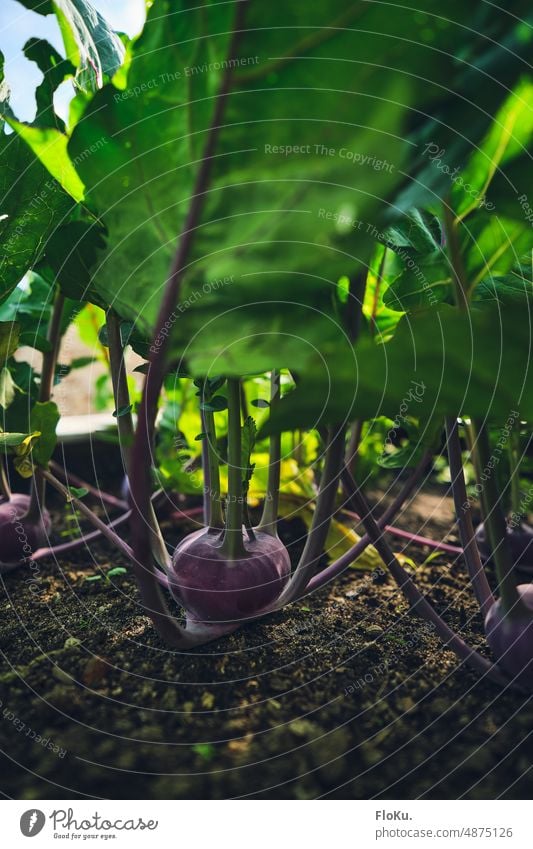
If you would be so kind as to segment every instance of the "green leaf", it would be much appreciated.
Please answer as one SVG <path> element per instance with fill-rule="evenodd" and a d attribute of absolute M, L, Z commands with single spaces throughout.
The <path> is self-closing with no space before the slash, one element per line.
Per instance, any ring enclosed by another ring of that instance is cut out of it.
<path fill-rule="evenodd" d="M 35 122 L 42 126 L 52 126 L 64 132 L 64 125 L 60 118 L 55 114 L 53 100 L 54 93 L 60 84 L 68 77 L 74 75 L 75 69 L 71 62 L 63 58 L 47 40 L 32 38 L 24 45 L 24 53 L 27 59 L 36 63 L 44 78 L 36 90 L 37 117 Z"/>
<path fill-rule="evenodd" d="M 50 316 L 53 293 L 50 285 L 44 277 L 34 272 L 28 272 L 23 281 L 13 291 L 0 306 L 0 321 L 4 322 L 11 321 L 17 321 L 20 326 L 21 332 L 34 334 L 43 333 L 47 325 Z"/>
<path fill-rule="evenodd" d="M 121 407 L 117 410 L 113 411 L 113 415 L 116 419 L 117 418 L 124 416 L 130 413 L 133 409 L 133 405 L 130 404 L 125 406 Z"/>
<path fill-rule="evenodd" d="M 4 366 L 4 367 L 0 369 L 0 405 L 4 410 L 8 408 L 14 400 L 16 387 L 9 368 Z"/>
<path fill-rule="evenodd" d="M 104 244 L 103 233 L 95 226 L 83 221 L 71 221 L 60 227 L 48 241 L 45 253 L 45 262 L 52 270 L 56 279 L 65 295 L 75 300 L 82 301 L 90 300 L 99 303 L 99 298 L 90 286 L 91 276 L 97 260 L 98 252 Z"/>
<path fill-rule="evenodd" d="M 400 311 L 410 311 L 416 309 L 426 309 L 447 299 L 452 294 L 452 278 L 446 257 L 441 251 L 433 254 L 409 256 L 406 261 L 406 267 L 402 274 L 393 281 L 383 296 L 384 303 L 388 308 Z"/>
<path fill-rule="evenodd" d="M 27 438 L 28 434 L 18 433 L 10 433 L 0 432 L 0 445 L 2 448 L 18 446 Z"/>
<path fill-rule="evenodd" d="M 19 345 L 20 329 L 20 325 L 18 322 L 10 321 L 2 321 L 0 324 L 0 364 L 4 364 L 9 357 L 16 351 Z"/>
<path fill-rule="evenodd" d="M 457 215 L 462 219 L 479 206 L 480 201 L 486 196 L 495 174 L 529 147 L 533 134 L 533 81 L 526 79 L 521 81 L 511 93 L 495 116 L 491 127 L 478 149 L 472 153 L 466 166 L 461 175 L 461 181 L 454 181 L 452 191 L 452 204 Z"/>
<path fill-rule="evenodd" d="M 41 435 L 39 431 L 27 435 L 19 444 L 14 447 L 14 454 L 13 465 L 17 472 L 24 478 L 30 478 L 34 473 L 33 450 Z"/>
<path fill-rule="evenodd" d="M 0 53 L 0 242 L 2 249 L 0 263 L 0 304 L 10 295 L 24 275 L 38 259 L 46 241 L 72 207 L 72 202 L 38 160 L 22 139 L 15 135 L 6 135 L 2 116 L 12 119 L 8 104 L 9 91 L 4 79 L 4 56 Z"/>
<path fill-rule="evenodd" d="M 498 215 L 478 212 L 461 225 L 461 234 L 462 250 L 469 289 L 473 290 L 481 281 L 489 276 L 501 276 L 511 269 L 518 259 L 533 248 L 533 229 L 527 222 L 504 218 Z"/>
<path fill-rule="evenodd" d="M 79 487 L 69 486 L 68 489 L 70 494 L 77 499 L 81 499 L 85 497 L 90 491 L 84 487 Z"/>
<path fill-rule="evenodd" d="M 503 304 L 513 301 L 528 300 L 533 299 L 533 270 L 530 263 L 520 263 L 506 275 L 501 277 L 492 277 L 482 281 L 477 287 L 474 294 L 474 300 L 495 300 Z"/>
<path fill-rule="evenodd" d="M 67 154 L 68 136 L 54 127 L 40 127 L 24 123 L 6 115 L 6 121 L 62 188 L 77 202 L 84 199 L 84 187 L 75 168 Z"/>
<path fill-rule="evenodd" d="M 28 331 L 26 331 L 20 334 L 20 346 L 26 345 L 44 353 L 51 350 L 51 344 L 45 336 Z"/>
<path fill-rule="evenodd" d="M 316 268 L 327 265 L 329 277 L 340 277 L 354 251 L 361 256 L 371 248 L 371 237 L 365 228 L 396 179 L 406 145 L 401 136 L 403 105 L 411 96 L 398 74 L 377 75 L 375 98 L 365 97 L 356 66 L 348 78 L 342 62 L 328 64 L 328 91 L 319 86 L 325 56 L 351 56 L 356 45 L 370 58 L 369 44 L 360 45 L 351 30 L 330 27 L 342 6 L 321 1 L 313 10 L 313 25 L 317 30 L 302 59 L 290 58 L 302 40 L 302 30 L 309 27 L 308 9 L 296 7 L 290 11 L 290 26 L 280 34 L 275 11 L 262 4 L 250 6 L 250 22 L 238 51 L 250 62 L 235 67 L 235 87 L 213 161 L 212 185 L 203 220 L 196 232 L 194 253 L 174 325 L 178 349 L 193 336 L 196 327 L 238 304 L 243 289 L 249 302 L 262 302 L 274 288 L 287 300 L 287 276 L 295 271 L 316 277 Z M 143 36 L 136 42 L 125 91 L 107 87 L 95 97 L 74 132 L 69 148 L 72 158 L 104 138 L 106 143 L 78 166 L 90 200 L 103 211 L 109 234 L 108 244 L 95 285 L 127 317 L 137 317 L 147 333 L 153 328 L 162 288 L 187 210 L 215 101 L 213 95 L 219 85 L 235 3 L 190 9 L 186 17 L 168 14 L 172 7 L 163 1 L 151 8 Z M 295 327 L 295 312 L 282 322 L 287 331 L 304 330 L 314 314 L 313 310 Z M 406 20 L 397 12 L 391 30 L 405 31 Z M 271 64 L 264 57 L 285 52 L 288 60 Z M 260 119 L 250 125 L 249 116 L 261 100 Z M 322 282 L 325 300 L 333 301 L 331 285 Z M 175 68 L 201 69 L 179 78 Z M 347 10 L 356 18 L 364 12 L 355 4 Z M 281 342 L 279 334 L 268 341 L 271 351 Z M 304 303 L 308 279 L 298 283 Z M 199 355 L 203 342 L 193 340 L 194 353 Z M 279 41 L 266 35 L 273 26 Z M 259 306 L 253 327 L 260 323 Z M 367 23 L 375 23 L 373 9 Z M 305 144 L 301 130 L 305 119 Z M 389 103 L 384 111 L 381 97 Z"/>
<path fill-rule="evenodd" d="M 33 447 L 32 456 L 34 463 L 40 466 L 46 466 L 51 458 L 57 442 L 56 427 L 60 417 L 57 405 L 51 401 L 42 403 L 38 401 L 31 410 L 30 415 L 30 427 L 32 431 L 40 431 L 40 436 Z"/>
<path fill-rule="evenodd" d="M 441 250 L 443 236 L 439 220 L 436 216 L 423 210 L 412 209 L 397 224 L 386 229 L 382 236 L 381 240 L 387 246 L 403 255 L 409 250 L 417 254 L 430 254 Z"/>
<path fill-rule="evenodd" d="M 123 567 L 113 567 L 113 568 L 109 570 L 106 574 L 106 579 L 107 579 L 118 576 L 119 575 L 127 574 L 127 569 Z"/>
<path fill-rule="evenodd" d="M 210 412 L 218 412 L 222 411 L 226 409 L 228 405 L 227 398 L 223 396 L 215 396 L 208 401 L 205 401 L 200 404 L 200 409 Z"/>
<path fill-rule="evenodd" d="M 365 337 L 352 349 L 345 343 L 316 357 L 299 380 L 298 386 L 271 415 L 270 420 L 259 434 L 260 439 L 272 431 L 315 426 L 356 418 L 369 419 L 384 415 L 392 419 L 401 411 L 422 421 L 441 415 L 460 415 L 478 416 L 498 422 L 506 421 L 511 410 L 518 411 L 524 420 L 533 419 L 533 370 L 525 353 L 530 349 L 530 323 L 524 320 L 524 306 L 519 303 L 509 303 L 503 311 L 493 302 L 476 302 L 467 314 L 454 307 L 444 305 L 402 318 L 392 341 L 378 345 Z"/>
<path fill-rule="evenodd" d="M 44 15 L 55 12 L 60 28 L 68 59 L 76 69 L 75 83 L 83 91 L 94 91 L 102 86 L 105 77 L 111 78 L 123 62 L 124 47 L 119 37 L 109 26 L 101 14 L 86 0 L 26 0 L 20 0 L 25 7 Z"/>

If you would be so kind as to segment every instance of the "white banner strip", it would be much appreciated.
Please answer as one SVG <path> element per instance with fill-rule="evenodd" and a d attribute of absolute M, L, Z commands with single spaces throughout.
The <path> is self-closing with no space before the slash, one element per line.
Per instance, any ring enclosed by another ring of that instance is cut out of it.
<path fill-rule="evenodd" d="M 93 801 L 37 800 L 31 804 L 27 801 L 5 801 L 0 809 L 2 825 L 1 844 L 7 848 L 32 845 L 36 849 L 67 844 L 127 847 L 193 846 L 232 849 L 249 845 L 253 849 L 272 849 L 276 847 L 304 847 L 308 849 L 333 849 L 336 841 L 339 848 L 418 849 L 462 849 L 468 847 L 497 847 L 501 849 L 531 849 L 533 841 L 528 815 L 530 803 L 525 801 L 399 801 L 373 802 L 356 800 L 336 801 L 213 801 L 137 800 Z"/>

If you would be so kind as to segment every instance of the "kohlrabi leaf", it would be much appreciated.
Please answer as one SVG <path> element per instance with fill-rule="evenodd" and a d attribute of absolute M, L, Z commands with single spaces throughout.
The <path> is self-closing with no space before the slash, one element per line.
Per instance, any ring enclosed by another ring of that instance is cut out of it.
<path fill-rule="evenodd" d="M 6 366 L 0 367 L 0 407 L 6 410 L 11 404 L 15 398 L 16 388 L 10 369 Z"/>
<path fill-rule="evenodd" d="M 533 229 L 527 221 L 505 218 L 494 213 L 477 212 L 460 224 L 463 260 L 469 290 L 474 290 L 481 281 L 491 276 L 501 276 L 511 269 L 525 253 L 533 249 Z"/>
<path fill-rule="evenodd" d="M 387 307 L 399 311 L 411 311 L 417 309 L 426 309 L 444 301 L 451 295 L 452 276 L 445 255 L 441 252 L 437 252 L 427 255 L 416 255 L 408 257 L 405 261 L 405 270 L 389 287 L 385 293 L 384 302 Z"/>
<path fill-rule="evenodd" d="M 78 301 L 84 301 L 89 300 L 105 308 L 105 305 L 91 286 L 92 272 L 97 260 L 97 256 L 104 243 L 103 233 L 92 223 L 81 221 L 71 221 L 60 227 L 48 241 L 46 247 L 44 262 L 52 271 L 54 276 L 65 295 Z"/>
<path fill-rule="evenodd" d="M 443 243 L 442 229 L 438 218 L 434 214 L 418 209 L 413 209 L 406 214 L 393 226 L 386 229 L 381 240 L 388 247 L 402 255 L 408 252 L 418 254 L 431 254 L 439 251 Z"/>
<path fill-rule="evenodd" d="M 37 261 L 47 240 L 72 209 L 72 201 L 43 166 L 22 139 L 16 134 L 6 135 L 3 117 L 13 121 L 8 102 L 8 89 L 4 82 L 3 57 L 0 53 L 0 246 L 1 250 L 0 269 L 0 303 L 8 297 L 25 274 Z"/>
<path fill-rule="evenodd" d="M 54 11 L 60 27 L 67 55 L 65 60 L 45 40 L 31 39 L 24 48 L 28 58 L 36 62 L 44 75 L 44 80 L 36 90 L 37 114 L 35 121 L 30 124 L 21 122 L 8 110 L 4 110 L 4 117 L 11 127 L 26 143 L 50 174 L 75 201 L 80 202 L 84 196 L 84 188 L 76 169 L 77 160 L 71 161 L 67 154 L 68 137 L 63 122 L 55 113 L 53 105 L 53 95 L 56 88 L 67 76 L 73 76 L 82 98 L 84 92 L 93 92 L 102 87 L 105 81 L 111 78 L 121 65 L 124 55 L 124 48 L 118 35 L 112 31 L 103 17 L 85 0 L 52 0 L 48 5 L 22 1 L 28 7 L 45 14 Z M 88 148 L 79 154 L 81 159 L 91 155 L 92 150 Z"/>
<path fill-rule="evenodd" d="M 31 430 L 40 432 L 40 436 L 33 446 L 32 451 L 32 455 L 34 463 L 41 466 L 46 466 L 52 455 L 57 442 L 56 427 L 60 417 L 57 406 L 52 400 L 44 403 L 38 402 L 34 405 L 30 413 L 30 426 Z"/>
<path fill-rule="evenodd" d="M 27 435 L 19 444 L 15 445 L 13 451 L 14 455 L 13 462 L 14 467 L 19 474 L 24 478 L 30 478 L 34 473 L 33 450 L 37 442 L 41 436 L 41 432 L 37 431 Z"/>
<path fill-rule="evenodd" d="M 413 98 L 419 103 L 441 91 L 440 85 L 449 80 L 451 61 L 445 50 L 425 45 L 422 25 L 393 3 L 385 18 L 374 5 L 323 0 L 308 6 L 293 4 L 284 8 L 284 26 L 280 29 L 278 10 L 269 4 L 250 3 L 236 58 L 232 59 L 231 89 L 212 161 L 211 181 L 205 189 L 203 214 L 195 230 L 180 301 L 173 317 L 174 351 L 194 361 L 197 374 L 206 369 L 206 335 L 195 332 L 208 324 L 214 339 L 225 342 L 233 368 L 243 372 L 249 345 L 235 352 L 243 291 L 243 332 L 259 335 L 260 353 L 250 365 L 250 371 L 273 364 L 272 355 L 283 365 L 306 361 L 310 345 L 334 332 L 328 327 L 338 278 L 368 261 L 384 201 L 401 177 L 400 170 L 409 146 L 404 139 L 403 119 Z M 124 317 L 135 319 L 147 334 L 153 330 L 166 277 L 190 204 L 223 74 L 228 70 L 228 42 L 237 3 L 204 4 L 175 15 L 170 0 L 158 0 L 150 9 L 145 30 L 134 46 L 124 89 L 107 86 L 95 96 L 75 130 L 68 149 L 87 188 L 87 201 L 100 211 L 109 238 L 95 274 L 95 287 Z M 445 24 L 439 32 L 440 46 L 454 46 L 455 26 Z M 454 2 L 447 11 L 462 20 L 464 9 Z M 439 15 L 440 5 L 432 2 L 429 6 Z"/>
<path fill-rule="evenodd" d="M 462 220 L 471 212 L 476 209 L 487 195 L 494 176 L 502 171 L 508 163 L 530 148 L 533 132 L 533 79 L 524 79 L 514 89 L 498 111 L 488 132 L 478 149 L 474 150 L 461 174 L 459 179 L 454 180 L 451 191 L 452 205 L 457 216 Z"/>
<path fill-rule="evenodd" d="M 489 280 L 491 276 L 502 276 L 515 265 L 519 257 L 533 248 L 533 230 L 527 222 L 505 218 L 494 213 L 476 211 L 463 222 L 458 222 L 460 247 L 466 282 L 467 293 L 472 294 L 481 282 Z M 442 302 L 454 303 L 454 281 L 446 251 L 440 249 L 428 254 L 409 253 L 406 248 L 398 254 L 404 266 L 404 270 L 390 286 L 384 296 L 385 304 L 390 308 L 405 311 L 428 308 Z"/>
<path fill-rule="evenodd" d="M 86 0 L 22 0 L 18 0 L 27 8 L 45 15 L 54 12 L 58 21 L 68 59 L 76 69 L 75 81 L 77 86 L 84 91 L 94 91 L 102 86 L 106 77 L 111 78 L 121 65 L 124 55 L 124 47 L 118 35 L 114 32 L 101 14 Z"/>
<path fill-rule="evenodd" d="M 75 69 L 71 62 L 63 58 L 47 40 L 32 38 L 24 45 L 24 55 L 30 60 L 36 63 L 39 69 L 43 74 L 43 80 L 37 88 L 35 93 L 37 109 L 37 113 L 35 123 L 42 127 L 49 126 L 56 127 L 59 131 L 64 132 L 64 125 L 61 119 L 55 114 L 53 99 L 54 94 L 59 85 L 68 77 L 75 73 Z"/>
<path fill-rule="evenodd" d="M 14 321 L 0 321 L 0 366 L 3 366 L 8 358 L 17 350 L 19 343 L 20 330 L 21 330 L 19 323 Z"/>
<path fill-rule="evenodd" d="M 433 418 L 437 415 L 471 415 L 504 422 L 512 409 L 518 411 L 522 418 L 531 420 L 533 416 L 533 370 L 526 354 L 530 346 L 529 304 L 511 303 L 500 309 L 499 304 L 476 302 L 467 313 L 446 304 L 402 318 L 392 340 L 385 344 L 376 344 L 364 337 L 352 350 L 344 343 L 315 358 L 313 365 L 301 378 L 296 389 L 274 410 L 260 437 L 274 429 L 290 429 L 359 418 L 369 419 L 382 415 L 394 419 L 403 404 L 406 413 L 420 420 Z"/>
<path fill-rule="evenodd" d="M 29 160 L 42 164 L 48 173 L 48 182 L 59 185 L 74 201 L 81 201 L 84 196 L 84 187 L 74 165 L 67 155 L 68 136 L 56 127 L 51 126 L 45 127 L 21 122 L 12 116 L 6 115 L 6 121 L 28 148 L 26 155 Z"/>
<path fill-rule="evenodd" d="M 0 432 L 0 448 L 10 448 L 15 447 L 21 444 L 28 435 L 29 434 L 17 433 L 12 433 Z"/>

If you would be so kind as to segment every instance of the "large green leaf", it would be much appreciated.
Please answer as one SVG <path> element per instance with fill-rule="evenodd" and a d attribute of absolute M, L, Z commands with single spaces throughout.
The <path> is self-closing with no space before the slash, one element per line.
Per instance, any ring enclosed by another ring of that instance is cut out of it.
<path fill-rule="evenodd" d="M 363 338 L 353 350 L 346 344 L 338 344 L 315 359 L 312 366 L 302 377 L 296 390 L 274 411 L 265 431 L 309 427 L 356 417 L 368 419 L 383 415 L 393 419 L 398 413 L 428 420 L 438 415 L 475 415 L 504 422 L 513 409 L 530 421 L 533 416 L 533 370 L 527 353 L 531 345 L 531 315 L 529 303 L 505 304 L 505 309 L 500 309 L 498 304 L 477 304 L 467 313 L 446 305 L 402 319 L 392 341 L 379 345 Z"/>
<path fill-rule="evenodd" d="M 321 309 L 341 273 L 350 273 L 370 258 L 372 234 L 387 195 L 398 180 L 406 149 L 402 127 L 410 103 L 417 97 L 419 104 L 441 92 L 453 63 L 448 51 L 458 37 L 454 25 L 444 22 L 438 33 L 438 49 L 426 39 L 427 13 L 412 19 L 401 4 L 389 4 L 386 15 L 373 4 L 320 1 L 309 5 L 287 4 L 281 27 L 276 6 L 251 2 L 233 70 L 233 83 L 214 157 L 212 178 L 188 263 L 182 302 L 188 305 L 174 324 L 175 350 L 205 360 L 195 328 L 217 316 L 221 309 L 234 310 L 243 292 L 247 305 L 268 303 L 265 308 L 248 309 L 245 320 L 248 332 L 270 331 L 262 346 L 280 356 L 286 333 L 320 336 L 311 318 L 317 299 Z M 227 66 L 227 44 L 237 3 L 208 3 L 176 15 L 169 0 L 158 0 L 152 5 L 144 33 L 134 45 L 125 90 L 107 86 L 96 95 L 74 132 L 69 148 L 73 160 L 92 150 L 77 166 L 90 203 L 99 210 L 108 230 L 108 245 L 95 276 L 95 287 L 127 318 L 137 319 L 147 334 L 153 329 L 166 276 L 187 213 L 222 74 Z M 286 318 L 278 300 L 305 304 L 299 320 L 296 307 Z M 463 15 L 461 4 L 451 3 L 450 11 Z M 428 11 L 438 13 L 441 6 L 430 2 Z M 317 296 L 317 282 L 322 278 L 323 292 Z M 228 321 L 229 343 L 235 338 Z M 294 339 L 284 356 L 293 352 Z"/>

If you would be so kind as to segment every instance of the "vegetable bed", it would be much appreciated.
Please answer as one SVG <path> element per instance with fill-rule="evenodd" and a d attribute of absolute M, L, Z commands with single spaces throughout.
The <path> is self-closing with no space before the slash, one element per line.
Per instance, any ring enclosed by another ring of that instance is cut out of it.
<path fill-rule="evenodd" d="M 22 571 L 7 578 L 1 600 L 0 643 L 4 656 L 0 696 L 26 725 L 66 751 L 62 757 L 14 730 L 13 722 L 3 718 L 0 727 L 4 774 L 9 774 L 11 794 L 19 798 L 97 797 L 110 798 L 311 798 L 326 794 L 331 798 L 523 798 L 528 795 L 533 709 L 531 698 L 500 690 L 467 670 L 420 619 L 410 614 L 396 587 L 384 573 L 352 570 L 334 584 L 282 611 L 206 647 L 178 655 L 167 651 L 141 612 L 134 581 L 128 574 L 87 582 L 87 575 L 107 573 L 122 562 L 103 544 L 58 566 L 43 562 L 42 593 L 34 597 Z M 441 556 L 416 569 L 420 587 L 434 599 L 437 609 L 470 642 L 487 655 L 479 613 L 464 583 L 464 565 Z M 428 517 L 422 533 L 440 540 L 449 529 L 450 503 L 443 487 L 419 495 L 400 521 L 403 528 L 419 532 Z M 301 545 L 302 524 L 281 522 L 281 536 L 293 552 Z M 407 548 L 420 562 L 429 551 Z"/>

